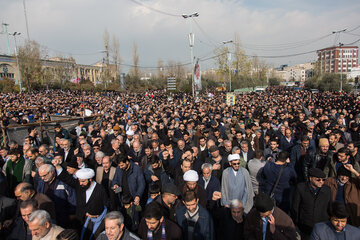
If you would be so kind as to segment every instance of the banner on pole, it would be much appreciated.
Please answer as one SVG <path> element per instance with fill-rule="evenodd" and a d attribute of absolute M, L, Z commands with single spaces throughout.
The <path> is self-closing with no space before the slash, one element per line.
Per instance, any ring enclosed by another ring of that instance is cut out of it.
<path fill-rule="evenodd" d="M 194 72 L 194 79 L 195 91 L 200 91 L 202 90 L 201 77 L 201 73 L 200 68 L 199 61 L 198 59 L 196 65 L 195 63 Z"/>

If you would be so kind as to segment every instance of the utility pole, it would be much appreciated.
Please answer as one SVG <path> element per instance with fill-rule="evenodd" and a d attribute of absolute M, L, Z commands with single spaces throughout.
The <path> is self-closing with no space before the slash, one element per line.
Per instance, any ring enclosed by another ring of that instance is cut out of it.
<path fill-rule="evenodd" d="M 15 52 L 17 67 L 17 71 L 15 75 L 16 77 L 16 81 L 18 85 L 19 83 L 20 92 L 21 94 L 22 90 L 22 87 L 20 71 L 18 56 L 17 51 L 17 47 L 16 36 L 22 34 L 18 32 L 14 32 L 15 33 L 9 35 L 12 35 L 14 38 L 15 48 Z"/>
<path fill-rule="evenodd" d="M 340 92 L 342 92 L 342 85 L 343 85 L 342 81 L 343 65 L 343 55 L 341 47 L 345 44 L 343 44 L 339 42 L 340 51 L 339 52 L 339 60 L 341 63 L 341 71 L 340 80 L 341 78 L 340 85 Z M 337 34 L 338 36 L 339 41 L 340 39 L 340 34 L 346 31 L 348 29 L 341 29 L 343 30 L 333 31 L 332 34 Z"/>
<path fill-rule="evenodd" d="M 194 39 L 194 35 L 192 32 L 192 23 L 190 20 L 190 25 L 189 42 L 190 49 L 191 61 L 191 72 L 192 92 L 192 96 L 195 97 L 195 93 L 194 78 L 194 58 L 193 53 Z M 196 12 L 192 14 L 182 14 L 182 17 L 185 19 L 190 18 L 197 17 L 200 15 Z"/>
<path fill-rule="evenodd" d="M 5 33 L 7 42 L 8 54 L 9 56 L 11 53 L 10 48 L 9 37 L 7 36 L 9 36 L 7 28 L 8 25 L 10 25 L 6 23 L 2 23 L 2 24 L 5 29 Z"/>
<path fill-rule="evenodd" d="M 228 47 L 227 59 L 228 63 L 229 79 L 229 91 L 230 93 L 232 89 L 231 78 L 231 53 Z M 233 43 L 233 40 L 229 40 L 227 41 L 223 41 L 224 46 L 225 45 L 229 43 Z"/>
<path fill-rule="evenodd" d="M 26 9 L 25 0 L 23 0 L 24 13 L 26 25 L 27 35 L 28 40 L 30 40 L 29 31 L 28 26 L 28 22 Z"/>
<path fill-rule="evenodd" d="M 341 78 L 340 85 L 340 92 L 342 92 L 343 85 L 342 81 L 343 69 L 343 55 L 341 47 L 344 45 L 341 43 L 339 43 L 340 50 L 340 54 L 338 55 L 340 55 L 341 65 L 341 71 L 340 80 Z"/>

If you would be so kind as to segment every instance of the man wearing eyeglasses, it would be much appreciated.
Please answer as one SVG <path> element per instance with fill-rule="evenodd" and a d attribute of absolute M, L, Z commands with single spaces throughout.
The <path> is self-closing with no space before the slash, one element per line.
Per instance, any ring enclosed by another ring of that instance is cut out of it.
<path fill-rule="evenodd" d="M 56 178 L 56 171 L 54 166 L 50 164 L 43 164 L 39 169 L 39 177 L 42 178 L 38 181 L 37 188 L 37 192 L 45 194 L 54 202 L 56 215 L 56 220 L 58 224 L 65 227 L 69 227 L 69 216 L 75 214 L 76 200 L 76 193 L 74 189 L 68 185 Z"/>
<path fill-rule="evenodd" d="M 302 239 L 307 240 L 311 233 L 313 228 L 316 223 L 325 221 L 329 219 L 328 212 L 332 201 L 331 198 L 331 188 L 324 184 L 325 178 L 325 173 L 317 168 L 311 168 L 308 172 L 309 176 L 307 182 L 303 182 L 298 184 L 294 195 L 292 207 L 292 216 L 295 223 L 299 228 L 301 232 Z"/>
<path fill-rule="evenodd" d="M 226 168 L 223 172 L 222 177 L 222 181 L 221 196 L 222 194 L 221 202 L 224 207 L 229 207 L 231 200 L 235 199 L 239 199 L 243 204 L 245 213 L 248 213 L 251 209 L 253 205 L 253 200 L 254 194 L 252 185 L 249 173 L 245 168 L 240 167 L 240 154 L 230 154 L 228 157 L 230 167 Z"/>

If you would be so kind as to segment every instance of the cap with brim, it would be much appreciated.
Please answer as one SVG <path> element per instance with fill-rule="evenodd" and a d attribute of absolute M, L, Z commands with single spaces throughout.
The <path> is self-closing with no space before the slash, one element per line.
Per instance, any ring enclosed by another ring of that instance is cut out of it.
<path fill-rule="evenodd" d="M 206 129 L 202 132 L 207 133 L 211 132 L 210 131 L 209 129 Z"/>
<path fill-rule="evenodd" d="M 255 203 L 254 203 L 256 210 L 262 213 L 264 213 L 273 210 L 274 206 L 274 203 L 272 199 L 266 194 L 262 192 L 255 197 Z"/>
<path fill-rule="evenodd" d="M 176 187 L 177 186 L 171 183 L 167 183 L 167 185 L 166 183 L 162 189 L 162 193 L 168 193 L 173 194 L 177 196 L 181 195 L 180 194 L 180 193 L 179 189 Z"/>
<path fill-rule="evenodd" d="M 55 152 L 54 155 L 54 157 L 59 156 L 64 157 L 62 156 L 64 155 L 59 152 Z"/>
<path fill-rule="evenodd" d="M 309 169 L 309 176 L 313 177 L 322 178 L 326 178 L 326 176 L 324 172 L 320 169 L 316 168 L 313 168 Z"/>
<path fill-rule="evenodd" d="M 183 178 L 184 181 L 189 182 L 197 182 L 199 179 L 198 173 L 194 170 L 188 170 L 188 171 L 184 173 Z"/>
<path fill-rule="evenodd" d="M 83 168 L 79 170 L 75 174 L 77 178 L 80 179 L 86 180 L 87 179 L 92 179 L 95 175 L 95 174 L 94 170 L 93 170 L 89 168 Z"/>
<path fill-rule="evenodd" d="M 344 219 L 349 217 L 349 215 L 344 204 L 340 202 L 333 202 L 332 205 L 331 217 L 335 217 L 340 219 Z"/>
<path fill-rule="evenodd" d="M 66 166 L 72 168 L 78 169 L 78 165 L 76 161 L 70 161 L 66 163 Z"/>
<path fill-rule="evenodd" d="M 351 177 L 351 172 L 348 170 L 343 166 L 341 166 L 337 171 L 337 176 L 346 176 Z"/>

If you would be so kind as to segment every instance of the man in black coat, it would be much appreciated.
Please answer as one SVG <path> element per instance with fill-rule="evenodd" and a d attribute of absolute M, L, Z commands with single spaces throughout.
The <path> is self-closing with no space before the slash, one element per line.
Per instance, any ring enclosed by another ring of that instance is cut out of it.
<path fill-rule="evenodd" d="M 152 201 L 146 208 L 144 212 L 144 216 L 140 223 L 138 231 L 138 235 L 143 239 L 166 239 L 179 240 L 183 239 L 182 236 L 182 232 L 179 226 L 175 223 L 165 218 L 158 203 Z"/>
<path fill-rule="evenodd" d="M 309 181 L 298 184 L 294 195 L 292 207 L 292 216 L 295 223 L 299 228 L 301 232 L 302 239 L 307 240 L 312 232 L 313 227 L 316 223 L 328 220 L 328 212 L 330 209 L 332 200 L 331 199 L 331 189 L 326 185 L 324 185 L 325 173 L 319 169 L 315 168 L 311 168 L 309 171 Z"/>
<path fill-rule="evenodd" d="M 18 216 L 15 220 L 10 232 L 6 239 L 9 240 L 31 240 L 32 236 L 31 232 L 28 227 L 28 224 L 30 216 L 34 211 L 38 210 L 38 204 L 36 200 L 35 199 L 32 199 L 21 202 L 19 207 L 21 216 Z"/>
<path fill-rule="evenodd" d="M 83 225 L 87 218 L 95 218 L 102 215 L 106 209 L 104 208 L 109 208 L 109 201 L 106 192 L 104 188 L 101 184 L 97 184 L 93 179 L 95 175 L 95 173 L 92 169 L 88 168 L 84 168 L 77 171 L 75 175 L 79 179 L 76 179 L 61 168 L 59 161 L 53 160 L 52 163 L 56 168 L 57 174 L 57 178 L 75 189 L 76 193 L 76 216 L 78 221 Z"/>
<path fill-rule="evenodd" d="M 207 195 L 207 199 L 209 202 L 212 198 L 214 192 L 216 191 L 221 192 L 221 185 L 219 179 L 213 176 L 212 175 L 212 165 L 209 163 L 205 163 L 201 165 L 202 173 L 201 175 L 200 175 L 198 184 L 202 186 L 206 191 Z"/>
<path fill-rule="evenodd" d="M 244 209 L 243 205 L 240 200 L 235 199 L 231 200 L 230 208 L 225 208 L 216 203 L 221 198 L 221 194 L 222 193 L 218 192 L 213 194 L 213 196 L 209 204 L 209 210 L 214 220 L 215 231 L 217 240 L 240 240 L 244 239 L 243 233 L 244 229 Z"/>

